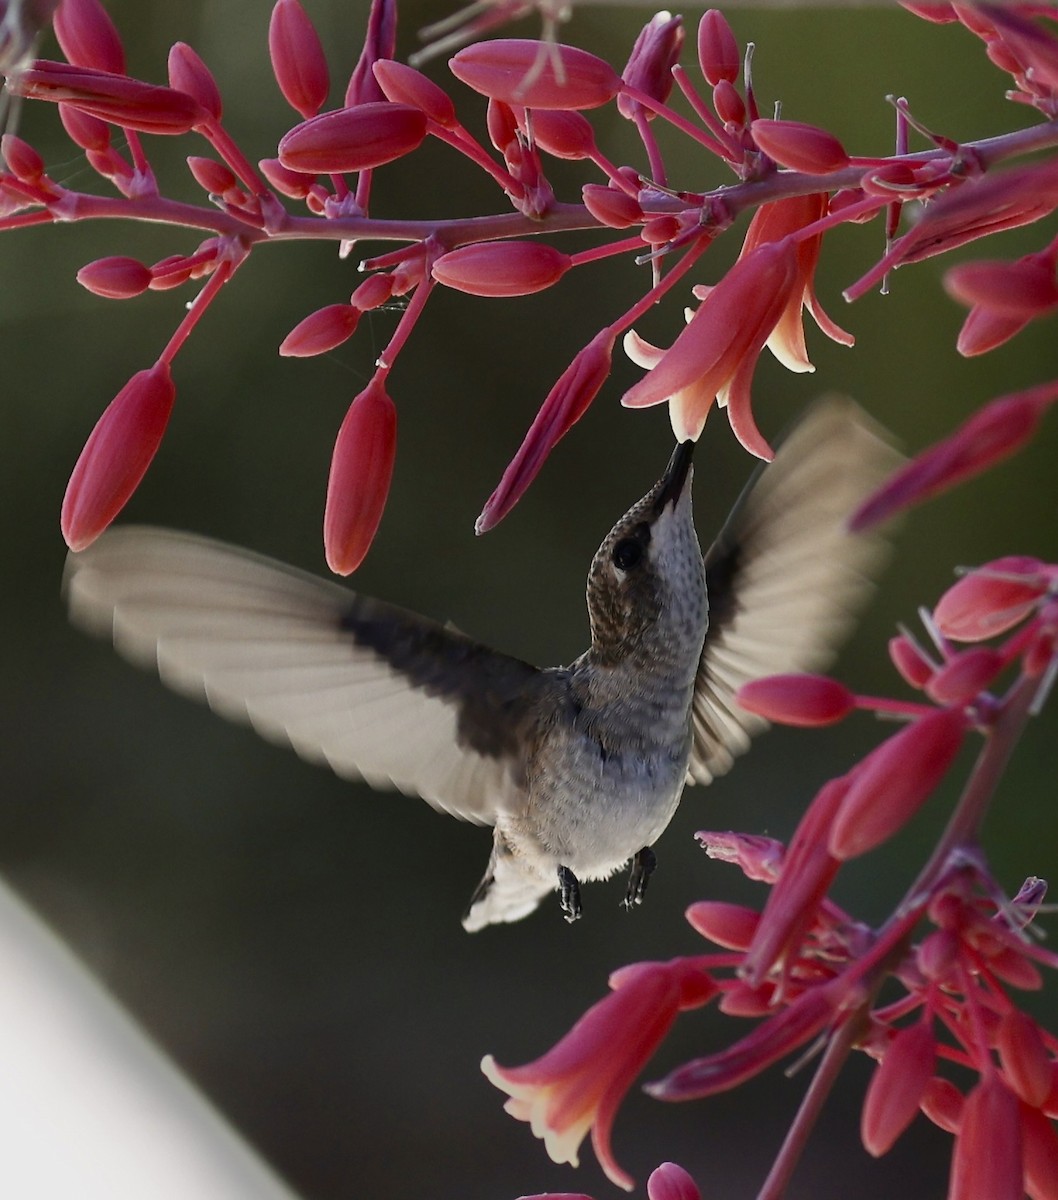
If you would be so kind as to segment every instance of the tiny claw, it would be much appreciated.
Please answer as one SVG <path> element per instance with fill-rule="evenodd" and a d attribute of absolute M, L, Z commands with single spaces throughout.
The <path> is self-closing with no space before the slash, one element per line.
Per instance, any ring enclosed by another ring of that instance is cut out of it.
<path fill-rule="evenodd" d="M 579 883 L 576 877 L 568 867 L 560 866 L 558 870 L 558 888 L 560 896 L 560 904 L 563 915 L 567 923 L 573 923 L 582 916 L 582 907 Z"/>
<path fill-rule="evenodd" d="M 656 855 L 650 847 L 644 847 L 637 852 L 633 858 L 625 896 L 622 905 L 627 911 L 642 904 L 650 877 L 656 868 L 657 862 Z"/>

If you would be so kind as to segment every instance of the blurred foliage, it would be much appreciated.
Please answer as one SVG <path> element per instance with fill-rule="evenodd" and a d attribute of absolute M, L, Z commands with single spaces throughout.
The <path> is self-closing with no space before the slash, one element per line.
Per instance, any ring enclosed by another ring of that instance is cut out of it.
<path fill-rule="evenodd" d="M 151 294 L 117 308 L 77 287 L 76 268 L 100 254 L 129 253 L 151 260 L 196 244 L 191 231 L 101 223 L 3 235 L 0 304 L 6 385 L 0 428 L 4 490 L 0 542 L 8 567 L 0 604 L 8 639 L 0 701 L 5 736 L 0 867 L 217 1103 L 305 1196 L 490 1200 L 548 1188 L 612 1194 L 589 1155 L 580 1173 L 553 1166 L 477 1071 L 483 1052 L 513 1064 L 542 1052 L 603 989 L 608 972 L 626 962 L 696 950 L 681 911 L 698 897 L 760 898 L 733 870 L 706 861 L 690 835 L 701 827 L 787 835 L 816 787 L 876 742 L 880 731 L 861 715 L 835 731 L 776 732 L 706 796 L 692 789 L 662 843 L 648 905 L 632 916 L 618 910 L 623 882 L 586 888 L 584 921 L 566 928 L 552 904 L 521 924 L 467 937 L 457 920 L 488 855 L 489 832 L 459 825 L 411 801 L 349 786 L 175 697 L 66 625 L 58 592 L 64 554 L 57 517 L 67 475 L 98 413 L 130 374 L 153 361 L 191 293 Z M 628 413 L 615 400 L 637 373 L 625 363 L 509 520 L 478 541 L 472 523 L 548 388 L 577 349 L 642 290 L 640 271 L 624 258 L 572 273 L 553 293 L 494 303 L 439 291 L 390 383 L 402 424 L 390 507 L 356 586 L 444 619 L 534 662 L 568 661 L 587 644 L 582 581 L 599 538 L 662 469 L 671 437 L 663 410 Z M 339 421 L 393 325 L 393 313 L 376 313 L 339 352 L 319 361 L 277 360 L 277 343 L 307 311 L 348 296 L 358 254 L 339 262 L 333 243 L 313 242 L 260 249 L 179 357 L 174 423 L 127 519 L 192 528 L 322 571 L 321 521 L 328 458 Z M 1055 375 L 1054 325 L 1041 324 L 985 359 L 961 361 L 953 347 L 962 312 L 939 289 L 945 259 L 904 269 L 890 291 L 846 308 L 839 294 L 881 251 L 878 227 L 841 229 L 825 244 L 818 291 L 832 314 L 858 336 L 852 352 L 808 334 L 815 376 L 792 376 L 763 361 L 754 390 L 762 429 L 773 434 L 822 389 L 852 393 L 913 451 L 936 439 L 989 397 Z M 831 127 L 854 153 L 888 152 L 895 118 L 884 95 L 904 94 L 918 118 L 954 138 L 991 135 L 1030 119 L 1002 99 L 1004 80 L 965 30 L 931 27 L 896 9 L 737 9 L 729 15 L 739 40 L 756 42 L 755 78 L 762 107 Z M 1058 432 L 1052 415 L 1036 445 L 983 479 L 910 515 L 878 599 L 837 672 L 856 689 L 904 694 L 884 654 L 889 634 L 947 586 L 955 566 L 1016 552 L 1058 558 L 1053 465 Z M 684 1163 L 710 1196 L 747 1195 L 759 1181 L 809 1077 L 773 1072 L 720 1101 L 664 1107 L 634 1092 L 616 1125 L 617 1156 L 641 1179 L 664 1157 Z M 251 158 L 267 156 L 291 123 L 268 70 L 266 3 L 232 0 L 170 4 L 111 0 L 135 74 L 162 81 L 170 42 L 191 42 L 217 73 L 229 126 Z M 882 1162 L 869 1161 L 855 1133 L 867 1062 L 851 1069 L 790 1192 L 794 1199 L 838 1195 L 928 1197 L 940 1194 L 950 1142 L 922 1120 Z M 992 859 L 1006 887 L 1052 869 L 1058 822 L 1052 802 L 1054 714 L 1045 712 L 1013 761 L 990 825 Z M 377 174 L 374 213 L 410 217 L 502 211 L 502 197 L 446 149 L 431 147 Z M 950 791 L 895 842 L 851 866 L 839 881 L 838 898 L 866 920 L 883 918 L 930 847 Z M 699 532 L 707 542 L 751 468 L 720 418 L 707 429 L 695 486 Z M 647 9 L 579 8 L 564 37 L 622 62 Z M 337 92 L 355 55 L 365 5 L 305 0 L 330 50 Z M 26 106 L 21 127 L 62 181 L 96 182 L 47 108 Z M 709 1013 L 683 1018 L 652 1075 L 743 1031 Z M 668 139 L 673 182 L 695 190 L 725 182 L 717 163 Z M 191 198 L 197 191 L 180 169 L 194 139 L 149 140 L 165 178 Z M 971 247 L 962 257 L 1013 256 L 1045 240 L 1037 227 Z M 614 160 L 640 162 L 629 130 L 598 114 L 600 142 Z M 414 29 L 446 11 L 433 1 L 404 10 L 401 54 L 414 49 Z M 681 320 L 677 295 L 642 327 L 667 344 Z M 702 282 L 713 282 L 738 250 L 738 230 L 703 261 Z M 458 104 L 480 124 L 480 101 L 455 84 Z"/>

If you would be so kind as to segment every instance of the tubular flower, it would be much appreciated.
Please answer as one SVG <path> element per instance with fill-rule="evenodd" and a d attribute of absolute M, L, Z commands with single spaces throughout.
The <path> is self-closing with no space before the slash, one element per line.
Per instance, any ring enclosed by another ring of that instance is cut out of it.
<path fill-rule="evenodd" d="M 751 410 L 750 383 L 761 350 L 781 320 L 792 297 L 804 294 L 797 247 L 789 238 L 759 246 L 736 263 L 718 285 L 712 288 L 667 352 L 651 346 L 631 330 L 624 340 L 625 351 L 636 364 L 649 368 L 649 374 L 625 393 L 622 402 L 627 408 L 647 407 L 667 400 L 674 432 L 678 440 L 698 439 L 714 400 L 727 407 L 733 433 L 748 451 L 769 461 L 774 455 L 754 423 Z"/>
<path fill-rule="evenodd" d="M 766 342 L 767 347 L 782 365 L 796 373 L 814 371 L 806 350 L 801 310 L 807 309 L 823 333 L 838 344 L 850 346 L 855 342 L 853 336 L 835 324 L 819 305 L 814 289 L 814 278 L 823 235 L 801 238 L 796 245 L 798 281 L 778 322 Z M 777 242 L 821 219 L 827 212 L 827 196 L 823 192 L 771 202 L 759 208 L 750 223 L 740 257 L 745 257 L 763 244 Z"/>
<path fill-rule="evenodd" d="M 690 958 L 633 964 L 611 975 L 612 993 L 588 1010 L 563 1039 L 542 1057 L 522 1067 L 503 1068 L 487 1055 L 481 1063 L 485 1077 L 510 1096 L 504 1108 L 515 1118 L 529 1122 L 534 1135 L 542 1139 L 553 1162 L 578 1164 L 578 1147 L 590 1129 L 597 1158 L 610 1181 L 630 1191 L 634 1180 L 616 1164 L 610 1145 L 610 1130 L 618 1107 L 629 1087 L 666 1035 L 678 1013 L 706 1004 L 718 989 Z"/>

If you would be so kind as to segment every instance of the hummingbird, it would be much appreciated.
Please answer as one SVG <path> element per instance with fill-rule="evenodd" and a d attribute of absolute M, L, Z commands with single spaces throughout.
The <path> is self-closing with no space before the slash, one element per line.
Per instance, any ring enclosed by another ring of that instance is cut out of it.
<path fill-rule="evenodd" d="M 882 536 L 848 534 L 844 520 L 900 460 L 885 436 L 851 400 L 828 398 L 815 403 L 749 485 L 703 559 L 692 515 L 692 441 L 678 443 L 661 478 L 610 530 L 592 560 L 586 584 L 591 646 L 568 666 L 540 668 L 492 649 L 454 628 L 253 553 L 196 535 L 148 527 L 116 527 L 67 560 L 63 587 L 73 622 L 112 640 L 121 655 L 158 672 L 165 683 L 345 777 L 413 794 L 455 817 L 495 828 L 489 864 L 462 920 L 467 931 L 523 918 L 554 890 L 569 922 L 581 916 L 581 881 L 604 879 L 631 863 L 624 904 L 639 905 L 656 862 L 653 846 L 672 819 L 686 784 L 706 784 L 729 769 L 767 722 L 740 709 L 734 697 L 742 683 L 773 673 L 821 669 L 830 661 L 869 592 L 887 548 Z"/>

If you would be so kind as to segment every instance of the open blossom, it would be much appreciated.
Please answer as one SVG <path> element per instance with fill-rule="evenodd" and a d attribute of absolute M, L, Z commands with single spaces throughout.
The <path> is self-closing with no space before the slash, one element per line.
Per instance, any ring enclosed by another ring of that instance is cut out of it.
<path fill-rule="evenodd" d="M 705 298 L 667 352 L 651 346 L 632 331 L 625 338 L 625 351 L 636 364 L 649 368 L 648 375 L 626 392 L 621 402 L 629 408 L 645 407 L 668 401 L 670 417 L 677 440 L 698 439 L 714 401 L 727 408 L 734 435 L 752 453 L 769 461 L 774 454 L 754 424 L 751 409 L 750 382 L 760 353 L 801 282 L 796 245 L 790 239 L 762 245 L 737 262 Z"/>
<path fill-rule="evenodd" d="M 639 963 L 621 969 L 611 977 L 612 993 L 588 1010 L 563 1039 L 542 1057 L 522 1067 L 503 1068 L 487 1055 L 481 1066 L 487 1078 L 511 1097 L 504 1107 L 514 1118 L 529 1122 L 534 1135 L 543 1139 L 548 1153 L 555 1162 L 577 1165 L 579 1145 L 590 1129 L 596 1156 L 610 1181 L 629 1191 L 634 1181 L 615 1161 L 610 1144 L 611 1127 L 619 1105 L 636 1077 L 667 1034 L 678 1012 L 702 1006 L 716 993 L 716 986 L 691 959 L 676 959 L 669 962 Z"/>
<path fill-rule="evenodd" d="M 678 440 L 697 439 L 714 400 L 727 408 L 733 431 L 748 451 L 768 460 L 773 454 L 754 424 L 750 407 L 750 381 L 763 345 L 767 346 L 781 363 L 794 372 L 812 371 L 805 344 L 801 310 L 807 308 L 825 334 L 839 343 L 849 345 L 854 339 L 823 312 L 814 293 L 814 277 L 821 244 L 821 236 L 791 237 L 826 215 L 827 195 L 813 194 L 762 204 L 751 221 L 738 262 L 714 288 L 694 290 L 704 301 L 668 352 L 649 345 L 632 330 L 625 338 L 625 350 L 635 363 L 651 369 L 646 378 L 626 393 L 622 403 L 633 408 L 669 400 L 673 428 Z"/>

